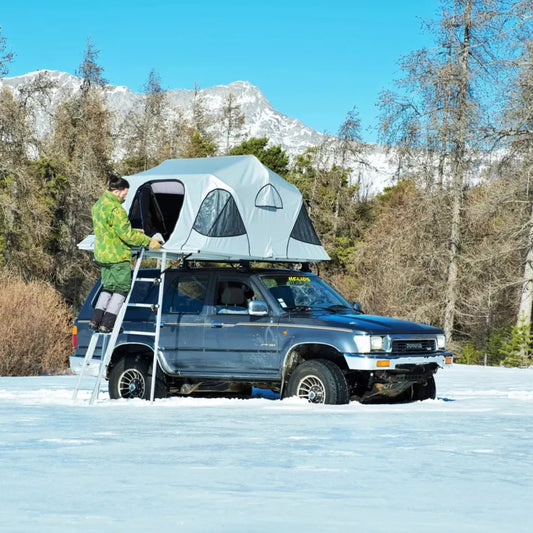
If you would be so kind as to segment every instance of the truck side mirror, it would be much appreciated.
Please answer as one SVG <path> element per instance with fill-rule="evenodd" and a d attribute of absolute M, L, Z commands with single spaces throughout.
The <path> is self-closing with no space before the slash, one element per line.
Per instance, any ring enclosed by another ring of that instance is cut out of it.
<path fill-rule="evenodd" d="M 356 302 L 353 303 L 353 310 L 354 310 L 356 314 L 364 314 L 361 303 L 356 301 Z"/>
<path fill-rule="evenodd" d="M 266 302 L 262 301 L 251 301 L 248 305 L 248 311 L 249 315 L 254 316 L 264 316 L 268 315 L 268 308 Z"/>

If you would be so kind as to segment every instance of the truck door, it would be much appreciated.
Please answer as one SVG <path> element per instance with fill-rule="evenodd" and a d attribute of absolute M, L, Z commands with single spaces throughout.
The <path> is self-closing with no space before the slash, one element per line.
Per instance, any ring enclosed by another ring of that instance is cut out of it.
<path fill-rule="evenodd" d="M 206 314 L 205 302 L 209 280 L 208 273 L 186 272 L 177 272 L 168 280 L 163 303 L 163 326 L 161 330 L 160 344 L 164 352 L 167 364 L 171 372 L 186 371 L 198 368 L 199 361 L 203 358 L 204 344 L 204 329 Z"/>
<path fill-rule="evenodd" d="M 257 286 L 249 278 L 219 274 L 216 280 L 212 303 L 208 308 L 205 329 L 205 354 L 209 367 L 220 374 L 228 374 L 236 377 L 253 376 L 258 378 L 279 377 L 280 371 L 280 359 L 277 336 L 277 318 L 270 314 L 266 316 L 251 316 L 248 312 L 248 304 L 252 299 L 265 301 Z"/>

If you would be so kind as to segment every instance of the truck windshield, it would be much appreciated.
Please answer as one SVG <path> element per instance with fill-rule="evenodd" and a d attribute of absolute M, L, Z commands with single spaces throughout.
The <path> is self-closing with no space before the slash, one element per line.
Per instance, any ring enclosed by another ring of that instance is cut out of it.
<path fill-rule="evenodd" d="M 351 311 L 351 306 L 344 298 L 325 282 L 316 276 L 303 273 L 297 273 L 293 274 L 270 274 L 260 275 L 264 284 L 278 302 L 282 309 L 287 310 L 302 310 L 325 309 L 334 312 L 347 312 Z"/>

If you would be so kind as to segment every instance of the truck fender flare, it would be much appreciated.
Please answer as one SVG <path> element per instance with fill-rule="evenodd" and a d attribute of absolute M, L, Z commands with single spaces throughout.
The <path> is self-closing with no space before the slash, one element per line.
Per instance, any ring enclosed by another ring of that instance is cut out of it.
<path fill-rule="evenodd" d="M 326 347 L 329 349 L 333 350 L 343 357 L 342 353 L 335 345 L 325 342 L 318 342 L 301 342 L 291 345 L 287 350 L 283 358 L 281 377 L 280 395 L 283 397 L 284 388 L 292 372 L 299 364 L 305 360 L 298 351 L 300 347 L 308 345 L 318 345 Z M 322 356 L 323 359 L 328 359 L 328 356 Z"/>

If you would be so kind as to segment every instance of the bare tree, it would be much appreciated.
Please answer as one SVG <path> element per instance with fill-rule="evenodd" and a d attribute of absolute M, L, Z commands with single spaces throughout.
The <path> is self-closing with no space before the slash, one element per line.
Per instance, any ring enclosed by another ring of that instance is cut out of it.
<path fill-rule="evenodd" d="M 26 141 L 30 136 L 30 131 L 28 117 L 22 105 L 14 99 L 11 91 L 4 87 L 0 92 L 0 233 L 2 240 L 0 248 L 3 258 L 3 263 L 8 265 L 11 261 L 11 253 L 18 247 L 16 242 L 21 219 L 20 201 L 23 196 L 23 184 L 21 178 L 21 170 L 27 158 L 26 154 L 28 146 Z"/>
<path fill-rule="evenodd" d="M 458 305 L 463 232 L 464 196 L 474 165 L 474 159 L 484 155 L 486 126 L 494 121 L 498 108 L 497 95 L 502 91 L 510 56 L 505 54 L 505 47 L 520 26 L 520 17 L 517 3 L 510 0 L 443 0 L 442 15 L 438 28 L 436 49 L 415 52 L 405 59 L 402 65 L 407 74 L 400 86 L 406 93 L 402 98 L 389 93 L 382 96 L 383 126 L 390 139 L 399 141 L 407 158 L 419 162 L 406 167 L 418 169 L 410 177 L 421 178 L 426 187 L 444 187 L 448 198 L 442 207 L 450 210 L 448 219 L 449 241 L 443 322 L 446 334 L 451 339 L 455 328 Z"/>
<path fill-rule="evenodd" d="M 4 267 L 8 271 L 27 281 L 34 279 L 46 279 L 50 273 L 51 257 L 46 245 L 48 241 L 50 229 L 50 219 L 48 190 L 43 184 L 38 173 L 34 171 L 35 162 L 30 159 L 30 154 L 34 145 L 34 137 L 31 126 L 31 117 L 28 109 L 14 95 L 9 89 L 3 88 L 0 92 L 0 269 Z"/>
<path fill-rule="evenodd" d="M 0 25 L 0 78 L 4 77 L 8 72 L 8 64 L 12 61 L 14 56 L 12 52 L 7 52 L 7 41 L 6 37 L 2 35 L 2 28 Z"/>
<path fill-rule="evenodd" d="M 154 69 L 151 70 L 144 88 L 144 96 L 143 103 L 140 109 L 131 111 L 124 122 L 123 131 L 127 139 L 126 145 L 127 151 L 124 163 L 134 171 L 141 171 L 156 165 L 169 156 L 171 142 L 167 117 L 168 113 L 167 94 L 162 88 L 160 78 Z"/>
<path fill-rule="evenodd" d="M 218 150 L 209 131 L 212 121 L 207 109 L 205 98 L 198 84 L 195 84 L 191 107 L 192 109 L 192 115 L 191 124 L 187 132 L 187 137 L 185 141 L 183 156 L 191 158 L 214 156 Z"/>
<path fill-rule="evenodd" d="M 525 51 L 519 58 L 517 62 L 519 69 L 517 78 L 509 88 L 509 101 L 504 120 L 503 128 L 497 133 L 499 141 L 503 140 L 508 147 L 514 163 L 514 170 L 522 184 L 522 201 L 528 205 L 529 219 L 527 226 L 528 232 L 524 232 L 524 257 L 523 275 L 516 321 L 517 328 L 522 325 L 531 326 L 532 322 L 533 294 L 533 154 L 533 130 L 531 126 L 533 119 L 533 39 L 526 41 Z"/>
<path fill-rule="evenodd" d="M 225 153 L 228 154 L 232 145 L 239 142 L 243 135 L 242 129 L 245 121 L 245 116 L 236 100 L 234 93 L 230 91 L 224 100 L 221 112 L 221 118 L 225 134 Z"/>
<path fill-rule="evenodd" d="M 198 84 L 195 84 L 194 89 L 192 103 L 192 119 L 191 124 L 194 132 L 198 132 L 202 138 L 211 140 L 211 136 L 209 134 L 209 128 L 212 124 L 212 120 L 208 113 L 205 98 Z"/>
<path fill-rule="evenodd" d="M 54 263 L 52 281 L 69 303 L 79 304 L 82 294 L 94 277 L 95 271 L 91 259 L 77 249 L 77 244 L 92 231 L 90 209 L 92 204 L 103 191 L 112 168 L 111 155 L 113 146 L 110 128 L 110 115 L 104 96 L 102 88 L 104 81 L 102 77 L 103 68 L 95 62 L 97 54 L 89 41 L 88 48 L 78 72 L 84 76 L 81 93 L 58 105 L 54 119 L 54 129 L 45 146 L 45 154 L 66 177 L 66 183 L 55 200 L 61 208 L 55 210 Z"/>
<path fill-rule="evenodd" d="M 81 89 L 84 94 L 88 92 L 92 86 L 103 87 L 107 85 L 107 81 L 103 76 L 103 67 L 97 63 L 100 51 L 95 48 L 91 40 L 87 38 L 87 47 L 84 53 L 83 60 L 76 71 L 76 75 L 82 78 L 82 82 Z"/>
<path fill-rule="evenodd" d="M 40 71 L 33 77 L 31 81 L 20 86 L 17 92 L 17 99 L 27 112 L 29 120 L 35 125 L 38 116 L 41 112 L 51 117 L 49 110 L 49 105 L 51 102 L 51 91 L 57 87 L 57 83 L 48 77 L 48 71 Z M 31 146 L 32 157 L 38 157 L 41 153 L 42 148 L 40 139 L 35 133 L 34 127 L 28 138 L 28 142 Z"/>
<path fill-rule="evenodd" d="M 368 167 L 368 163 L 365 157 L 365 147 L 361 140 L 361 124 L 357 109 L 355 107 L 348 112 L 344 121 L 339 128 L 337 136 L 339 140 L 334 150 L 334 165 L 339 177 L 335 185 L 336 190 L 334 208 L 334 234 L 338 236 L 339 222 L 342 209 L 342 203 L 351 203 L 361 199 L 354 196 L 346 195 L 348 185 L 356 185 L 355 191 L 360 194 L 361 190 L 360 183 L 351 183 L 354 169 L 361 166 Z"/>
<path fill-rule="evenodd" d="M 30 82 L 21 85 L 18 89 L 18 98 L 22 105 L 26 107 L 38 107 L 45 111 L 50 103 L 50 91 L 57 88 L 57 83 L 49 78 L 48 71 L 44 70 L 37 73 Z"/>
<path fill-rule="evenodd" d="M 451 195 L 452 199 L 452 212 L 450 229 L 448 274 L 446 288 L 446 305 L 444 313 L 444 330 L 450 340 L 454 327 L 458 293 L 458 268 L 461 237 L 462 210 L 464 201 L 463 194 L 468 166 L 467 155 L 467 134 L 469 123 L 469 114 L 471 106 L 469 99 L 470 79 L 471 75 L 470 64 L 470 53 L 473 23 L 472 18 L 472 0 L 467 0 L 455 5 L 459 12 L 453 14 L 451 18 L 444 19 L 444 23 L 459 29 L 462 33 L 456 55 L 450 54 L 449 61 L 456 62 L 454 72 L 456 78 L 452 83 L 457 86 L 456 103 L 453 110 L 455 126 L 451 141 L 452 145 L 451 171 L 452 175 Z"/>
<path fill-rule="evenodd" d="M 11 90 L 5 87 L 0 90 L 0 165 L 16 165 L 24 161 L 28 155 L 29 145 L 29 141 L 34 138 L 31 129 L 27 109 L 22 105 L 20 101 L 16 100 Z"/>

